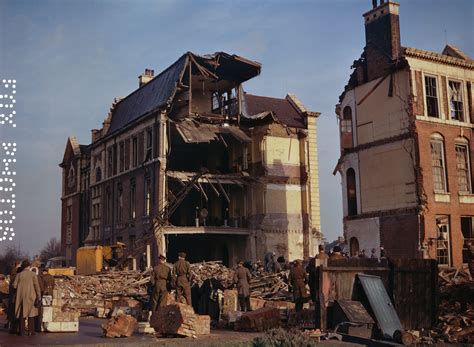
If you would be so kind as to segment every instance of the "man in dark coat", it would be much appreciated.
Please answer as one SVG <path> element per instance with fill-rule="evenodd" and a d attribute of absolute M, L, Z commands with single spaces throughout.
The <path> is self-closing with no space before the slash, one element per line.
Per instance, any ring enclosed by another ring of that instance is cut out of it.
<path fill-rule="evenodd" d="M 19 274 L 23 269 L 17 261 L 14 265 L 10 274 L 9 292 L 8 307 L 7 314 L 7 318 L 9 325 L 9 331 L 11 334 L 15 334 L 19 333 L 19 322 L 15 315 L 16 290 L 13 286 L 14 280 L 17 274 Z"/>
<path fill-rule="evenodd" d="M 168 294 L 168 289 L 170 285 L 171 281 L 171 270 L 165 263 L 166 258 L 163 255 L 159 255 L 158 264 L 154 268 L 150 278 L 150 284 L 153 288 L 151 296 L 151 305 L 152 311 L 156 311 L 159 307 L 166 306 L 167 302 Z"/>
<path fill-rule="evenodd" d="M 20 321 L 20 335 L 26 335 L 25 320 L 27 317 L 28 321 L 28 335 L 32 335 L 36 332 L 34 331 L 35 321 L 34 317 L 38 316 L 38 309 L 35 303 L 41 301 L 41 293 L 37 276 L 34 272 L 30 271 L 30 264 L 28 260 L 24 260 L 22 263 L 23 271 L 18 274 L 15 278 L 13 285 L 16 290 L 15 315 Z"/>
<path fill-rule="evenodd" d="M 192 306 L 191 292 L 190 283 L 191 275 L 190 270 L 190 266 L 189 262 L 185 260 L 186 255 L 183 251 L 178 254 L 178 261 L 174 264 L 173 268 L 173 272 L 176 279 L 176 301 L 181 303 L 181 297 L 184 295 L 187 304 Z"/>
<path fill-rule="evenodd" d="M 295 306 L 295 310 L 298 312 L 302 310 L 303 304 L 307 296 L 306 284 L 307 282 L 307 275 L 303 268 L 302 261 L 300 260 L 296 260 L 293 267 L 291 268 L 290 273 L 289 281 L 292 287 L 293 295 Z"/>
<path fill-rule="evenodd" d="M 317 270 L 316 263 L 316 259 L 314 258 L 310 258 L 308 266 L 306 267 L 306 271 L 308 275 L 308 283 L 310 290 L 311 301 L 315 302 L 317 301 L 317 294 L 318 286 L 317 288 L 318 283 L 316 283 L 318 280 L 317 275 L 319 274 Z"/>
<path fill-rule="evenodd" d="M 250 287 L 249 283 L 251 278 L 251 274 L 247 268 L 243 266 L 243 262 L 240 261 L 234 275 L 233 281 L 237 284 L 238 296 L 239 305 L 241 311 L 245 312 L 246 311 L 251 311 L 250 300 Z"/>

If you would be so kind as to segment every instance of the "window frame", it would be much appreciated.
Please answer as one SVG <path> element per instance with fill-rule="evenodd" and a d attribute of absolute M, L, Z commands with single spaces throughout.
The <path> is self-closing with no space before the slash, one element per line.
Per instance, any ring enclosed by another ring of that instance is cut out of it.
<path fill-rule="evenodd" d="M 129 218 L 130 220 L 134 220 L 136 217 L 136 181 L 133 177 L 130 181 L 130 191 L 129 210 Z"/>
<path fill-rule="evenodd" d="M 461 215 L 460 217 L 461 233 L 463 237 L 462 252 L 462 259 L 463 265 L 468 265 L 468 263 L 463 261 L 468 257 L 465 254 L 468 250 L 466 246 L 467 242 L 470 241 L 474 242 L 474 216 Z M 470 229 L 471 237 L 466 237 L 466 236 L 463 229 L 463 225 L 462 220 L 465 219 L 470 219 Z"/>
<path fill-rule="evenodd" d="M 444 139 L 439 135 L 435 137 L 431 136 L 430 141 L 431 166 L 432 167 L 433 189 L 435 193 L 449 193 L 447 174 L 446 161 L 444 145 Z M 441 158 L 442 166 L 436 166 L 437 168 L 441 167 L 443 189 L 437 189 L 436 185 L 435 176 L 435 167 L 433 164 L 433 144 L 440 145 L 441 151 Z"/>
<path fill-rule="evenodd" d="M 150 127 L 145 130 L 144 149 L 144 162 L 148 162 L 148 161 L 152 160 L 153 156 L 153 129 L 154 128 Z"/>
<path fill-rule="evenodd" d="M 440 216 L 436 216 L 436 226 L 437 230 L 436 245 L 436 259 L 438 263 L 438 266 L 445 267 L 450 267 L 452 263 L 451 258 L 451 239 L 450 232 L 451 234 L 450 223 L 450 217 L 447 215 Z M 441 234 L 440 230 L 442 227 L 446 228 L 446 239 L 441 239 Z M 439 255 L 439 251 L 446 248 L 447 254 Z M 440 263 L 439 258 L 446 258 L 447 263 Z M 438 220 L 441 220 L 441 227 L 438 227 Z M 444 248 L 440 247 L 444 242 Z M 445 220 L 444 223 L 442 220 Z"/>
<path fill-rule="evenodd" d="M 456 170 L 458 182 L 458 193 L 472 194 L 472 182 L 471 177 L 472 177 L 470 161 L 470 152 L 469 154 L 470 149 L 469 142 L 465 143 L 463 143 L 459 141 L 458 140 L 455 144 L 456 166 Z M 465 170 L 466 174 L 467 186 L 467 190 L 461 190 L 461 184 L 460 180 L 461 178 L 460 173 L 460 169 L 458 159 L 458 153 L 457 148 L 460 147 L 464 148 L 465 158 L 465 164 L 466 168 Z"/>
<path fill-rule="evenodd" d="M 437 75 L 429 74 L 425 74 L 424 72 L 423 77 L 423 86 L 424 104 L 424 108 L 425 116 L 431 118 L 443 119 L 441 112 L 441 108 L 440 101 L 441 101 L 440 96 L 439 85 L 440 87 L 439 79 Z M 436 111 L 437 115 L 435 116 L 429 114 L 428 111 L 428 105 L 427 84 L 427 78 L 431 78 L 434 79 L 435 83 L 436 93 Z"/>
<path fill-rule="evenodd" d="M 131 163 L 130 167 L 135 168 L 138 166 L 138 137 L 137 135 L 133 135 L 132 138 L 131 152 L 132 152 L 130 157 Z"/>
<path fill-rule="evenodd" d="M 119 147 L 119 172 L 121 173 L 125 171 L 125 141 L 120 141 L 119 144 L 118 149 Z"/>
<path fill-rule="evenodd" d="M 445 101 L 448 103 L 449 116 L 449 120 L 461 122 L 466 122 L 466 117 L 467 113 L 465 111 L 465 106 L 464 89 L 463 82 L 460 80 L 449 78 L 447 78 L 446 81 L 447 94 L 448 100 Z M 460 89 L 459 93 L 461 98 L 461 119 L 453 118 L 452 116 L 453 108 L 452 110 L 451 99 L 451 93 L 450 82 L 459 84 Z"/>

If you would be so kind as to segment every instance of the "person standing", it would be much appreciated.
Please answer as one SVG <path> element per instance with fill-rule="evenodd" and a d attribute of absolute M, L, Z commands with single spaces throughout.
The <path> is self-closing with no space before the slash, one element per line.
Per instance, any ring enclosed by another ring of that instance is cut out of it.
<path fill-rule="evenodd" d="M 42 298 L 45 296 L 51 296 L 51 301 L 52 299 L 53 292 L 55 285 L 55 281 L 52 275 L 48 273 L 47 269 L 43 266 L 38 270 L 40 271 L 38 277 L 39 284 Z M 35 319 L 35 329 L 37 332 L 41 332 L 42 321 L 43 311 L 42 302 L 38 309 L 38 315 Z"/>
<path fill-rule="evenodd" d="M 291 283 L 296 312 L 302 311 L 304 301 L 307 297 L 306 282 L 307 284 L 307 275 L 303 268 L 302 261 L 300 260 L 296 260 L 293 267 L 291 268 L 290 273 L 289 282 Z"/>
<path fill-rule="evenodd" d="M 273 272 L 273 264 L 275 257 L 275 253 L 273 252 L 267 252 L 265 255 L 264 259 L 265 265 L 265 271 L 269 273 Z"/>
<path fill-rule="evenodd" d="M 190 281 L 191 276 L 190 269 L 190 263 L 185 260 L 186 255 L 183 251 L 178 254 L 178 261 L 174 264 L 173 268 L 173 272 L 176 279 L 176 300 L 178 303 L 181 302 L 181 298 L 184 293 L 184 296 L 188 305 L 192 306 L 191 294 Z"/>
<path fill-rule="evenodd" d="M 23 272 L 22 270 L 15 278 L 13 285 L 16 290 L 15 315 L 20 321 L 20 335 L 24 336 L 27 335 L 34 335 L 35 333 L 34 329 L 35 321 L 34 317 L 38 316 L 38 309 L 35 304 L 41 300 L 41 292 L 38 280 L 37 275 L 30 270 L 30 264 L 28 260 L 24 260 L 22 263 Z M 26 332 L 25 319 L 28 319 L 28 333 Z"/>
<path fill-rule="evenodd" d="M 249 283 L 251 278 L 251 274 L 247 268 L 243 266 L 243 262 L 240 261 L 234 275 L 233 281 L 237 286 L 238 296 L 238 300 L 241 312 L 251 311 L 250 298 L 250 287 Z"/>
<path fill-rule="evenodd" d="M 159 307 L 166 306 L 167 302 L 168 294 L 168 289 L 171 283 L 171 270 L 165 263 L 166 258 L 162 255 L 159 255 L 158 264 L 154 268 L 150 278 L 150 283 L 153 288 L 151 297 L 152 311 L 156 311 Z"/>
<path fill-rule="evenodd" d="M 15 315 L 16 290 L 13 286 L 14 281 L 15 277 L 23 270 L 20 263 L 16 262 L 15 263 L 10 274 L 9 293 L 8 304 L 7 317 L 9 329 L 9 333 L 13 334 L 17 334 L 19 331 L 18 320 Z"/>

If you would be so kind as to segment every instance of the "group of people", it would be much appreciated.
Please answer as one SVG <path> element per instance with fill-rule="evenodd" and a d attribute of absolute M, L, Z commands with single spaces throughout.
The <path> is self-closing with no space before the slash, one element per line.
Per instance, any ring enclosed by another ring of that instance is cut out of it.
<path fill-rule="evenodd" d="M 14 265 L 10 275 L 8 291 L 7 326 L 11 334 L 17 334 L 22 336 L 31 335 L 41 331 L 41 305 L 42 297 L 48 295 L 52 296 L 54 287 L 54 278 L 47 271 L 44 267 L 33 267 L 28 260 L 25 260 Z"/>

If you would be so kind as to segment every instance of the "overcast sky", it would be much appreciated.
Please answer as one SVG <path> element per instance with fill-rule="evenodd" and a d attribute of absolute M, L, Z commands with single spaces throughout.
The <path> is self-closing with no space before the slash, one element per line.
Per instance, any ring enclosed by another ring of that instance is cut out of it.
<path fill-rule="evenodd" d="M 329 241 L 342 234 L 342 210 L 340 177 L 331 175 L 339 156 L 338 131 L 334 108 L 349 76 L 351 63 L 359 57 L 364 46 L 364 28 L 362 14 L 371 8 L 371 0 L 283 1 L 59 1 L 0 1 L 0 78 L 17 79 L 17 129 L 0 127 L 0 141 L 7 139 L 17 142 L 16 237 L 13 242 L 0 242 L 0 252 L 9 244 L 19 245 L 32 255 L 39 251 L 51 237 L 60 237 L 60 211 L 61 171 L 58 165 L 61 161 L 68 135 L 75 135 L 81 144 L 90 144 L 90 129 L 100 127 L 114 97 L 127 95 L 138 86 L 137 76 L 146 68 L 153 68 L 157 74 L 188 50 L 201 54 L 224 51 L 258 61 L 263 65 L 261 75 L 246 83 L 243 88 L 250 93 L 283 98 L 288 92 L 295 93 L 309 110 L 322 112 L 318 122 L 318 136 L 320 171 L 322 230 Z M 402 45 L 440 52 L 448 40 L 474 58 L 474 1 L 448 0 L 401 0 L 400 15 Z"/>

